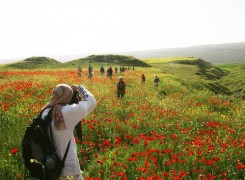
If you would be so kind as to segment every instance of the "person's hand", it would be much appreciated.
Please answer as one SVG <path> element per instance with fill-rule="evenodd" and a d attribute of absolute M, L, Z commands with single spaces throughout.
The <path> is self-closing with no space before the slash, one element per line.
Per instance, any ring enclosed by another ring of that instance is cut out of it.
<path fill-rule="evenodd" d="M 77 88 L 78 91 L 85 101 L 86 99 L 87 101 L 88 95 L 86 90 L 83 86 L 79 85 L 78 85 Z"/>
<path fill-rule="evenodd" d="M 75 84 L 71 85 L 71 87 L 74 92 L 78 90 L 77 87 L 77 85 L 73 85 Z"/>

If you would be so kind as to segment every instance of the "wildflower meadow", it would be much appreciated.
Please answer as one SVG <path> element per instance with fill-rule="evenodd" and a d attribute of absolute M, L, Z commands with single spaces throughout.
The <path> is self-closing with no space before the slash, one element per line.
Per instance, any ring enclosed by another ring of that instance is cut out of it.
<path fill-rule="evenodd" d="M 199 88 L 198 83 L 184 77 L 178 77 L 173 74 L 159 72 L 150 68 L 139 68 L 128 70 L 123 73 L 113 74 L 112 79 L 100 75 L 99 70 L 95 68 L 93 78 L 88 78 L 85 70 L 80 78 L 75 69 L 52 69 L 0 71 L 0 176 L 1 180 L 30 179 L 30 175 L 23 163 L 21 152 L 21 142 L 26 128 L 33 118 L 37 116 L 41 109 L 50 99 L 53 88 L 59 83 L 74 84 L 82 84 L 90 90 L 97 100 L 97 108 L 86 119 L 82 119 L 83 139 L 75 139 L 78 150 L 78 155 L 85 180 L 107 180 L 111 179 L 122 180 L 160 180 L 165 179 L 178 180 L 182 179 L 187 180 L 194 179 L 209 180 L 213 179 L 232 180 L 243 180 L 245 176 L 245 127 L 244 118 L 245 110 L 244 101 L 238 99 L 231 101 L 224 95 L 212 93 L 206 89 Z M 126 84 L 126 93 L 124 98 L 118 99 L 116 93 L 116 86 L 119 76 L 122 76 Z M 154 88 L 154 78 L 156 74 L 160 79 L 158 90 Z M 141 76 L 144 72 L 146 79 L 145 84 L 141 84 Z"/>

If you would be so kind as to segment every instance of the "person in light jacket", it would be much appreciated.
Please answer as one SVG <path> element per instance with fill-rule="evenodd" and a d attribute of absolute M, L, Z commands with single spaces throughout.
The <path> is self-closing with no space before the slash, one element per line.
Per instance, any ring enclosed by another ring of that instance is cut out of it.
<path fill-rule="evenodd" d="M 67 146 L 70 140 L 70 144 L 64 166 L 60 175 L 60 179 L 67 179 L 71 178 L 75 180 L 82 180 L 82 174 L 80 168 L 79 160 L 77 154 L 77 147 L 75 141 L 74 134 L 73 132 L 76 125 L 84 118 L 88 115 L 95 109 L 97 102 L 93 95 L 86 89 L 82 86 L 72 85 L 71 87 L 66 84 L 59 84 L 54 88 L 50 102 L 44 106 L 45 109 L 42 114 L 42 118 L 46 117 L 52 107 L 52 120 L 51 127 L 53 136 L 54 144 L 56 151 L 57 155 L 62 159 L 65 153 Z M 78 103 L 70 104 L 74 91 L 78 91 L 83 98 Z"/>

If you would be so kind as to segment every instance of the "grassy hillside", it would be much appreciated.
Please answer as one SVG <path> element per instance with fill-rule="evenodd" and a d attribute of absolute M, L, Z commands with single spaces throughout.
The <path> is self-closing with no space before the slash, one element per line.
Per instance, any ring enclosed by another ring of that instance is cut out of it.
<path fill-rule="evenodd" d="M 97 68 L 93 78 L 89 78 L 85 75 L 79 77 L 73 68 L 64 70 L 51 68 L 47 69 L 33 70 L 0 71 L 1 104 L 0 109 L 0 179 L 6 180 L 23 179 L 31 179 L 24 165 L 22 157 L 21 143 L 25 129 L 32 119 L 36 117 L 41 108 L 49 101 L 53 89 L 58 83 L 77 84 L 83 84 L 93 94 L 97 101 L 97 107 L 89 116 L 82 120 L 83 140 L 76 139 L 78 157 L 83 173 L 84 179 L 115 179 L 181 179 L 185 180 L 210 179 L 220 179 L 239 180 L 245 178 L 244 129 L 245 104 L 243 99 L 230 99 L 232 95 L 225 94 L 220 91 L 216 93 L 208 89 L 206 85 L 212 84 L 213 89 L 224 87 L 228 88 L 233 93 L 236 87 L 240 88 L 244 86 L 245 71 L 239 67 L 226 67 L 225 70 L 231 72 L 221 78 L 215 80 L 203 78 L 195 73 L 201 68 L 196 64 L 168 63 L 156 64 L 152 67 L 137 67 L 135 71 L 127 70 L 123 73 L 113 74 L 112 79 L 100 75 Z M 118 99 L 116 93 L 116 85 L 119 76 L 123 76 L 126 83 L 126 93 L 124 99 Z M 156 74 L 160 77 L 159 89 L 154 89 L 153 80 Z M 146 76 L 146 83 L 141 86 L 141 76 L 143 72 Z"/>
<path fill-rule="evenodd" d="M 20 62 L 7 65 L 6 66 L 2 65 L 0 68 L 4 70 L 5 69 L 11 68 L 11 70 L 23 69 L 41 69 L 43 68 L 55 70 L 57 68 L 61 70 L 67 69 L 71 69 L 75 72 L 78 66 L 82 66 L 82 69 L 85 69 L 84 74 L 89 64 L 90 64 L 94 67 L 95 71 L 103 64 L 106 68 L 110 66 L 114 67 L 117 66 L 133 66 L 139 68 L 140 66 L 145 68 L 150 66 L 149 70 L 156 75 L 162 74 L 165 76 L 173 77 L 177 79 L 182 85 L 189 89 L 205 89 L 212 92 L 216 94 L 221 94 L 229 96 L 232 99 L 236 98 L 241 99 L 245 99 L 244 95 L 245 93 L 244 77 L 245 65 L 243 64 L 230 64 L 215 66 L 210 63 L 198 58 L 192 57 L 184 57 L 162 58 L 149 58 L 141 60 L 141 61 L 135 58 L 130 56 L 112 55 L 92 55 L 85 58 L 78 59 L 64 63 L 59 62 L 53 59 L 45 57 L 34 57 L 26 59 Z"/>
<path fill-rule="evenodd" d="M 229 73 L 219 68 L 214 66 L 210 63 L 198 58 L 192 57 L 176 57 L 172 58 L 154 58 L 144 59 L 143 61 L 148 63 L 149 64 L 154 67 L 160 67 L 164 73 L 170 73 L 175 74 L 180 72 L 175 70 L 180 68 L 183 73 L 184 74 L 181 73 L 178 75 L 183 76 L 188 76 L 194 73 L 201 76 L 206 79 L 211 80 L 219 79 L 228 74 L 226 73 Z"/>
<path fill-rule="evenodd" d="M 166 58 L 147 58 L 143 59 L 143 61 L 149 64 L 155 64 L 155 65 L 159 63 L 161 64 L 162 63 L 167 63 L 175 61 L 191 61 L 196 60 L 199 58 L 191 57 L 170 57 Z"/>
<path fill-rule="evenodd" d="M 150 67 L 148 64 L 132 56 L 113 55 L 90 55 L 92 56 L 88 56 L 88 57 L 75 60 L 64 63 L 60 66 L 65 67 L 70 67 L 74 66 L 76 67 L 80 65 L 87 68 L 90 63 L 92 66 L 98 67 L 102 65 L 111 66 L 126 66 L 145 67 Z"/>
<path fill-rule="evenodd" d="M 54 67 L 61 64 L 62 63 L 54 59 L 47 57 L 31 57 L 22 61 L 16 62 L 18 63 L 13 63 L 6 65 L 7 68 L 11 68 L 24 69 L 30 69 L 45 68 L 49 68 Z"/>
<path fill-rule="evenodd" d="M 244 64 L 245 62 L 245 43 L 243 42 L 241 43 L 228 43 L 224 44 L 206 45 L 195 46 L 189 47 L 177 48 L 161 49 L 142 51 L 134 51 L 122 53 L 120 54 L 130 54 L 136 57 L 141 58 L 158 58 L 179 57 L 197 57 L 213 64 L 231 64 L 229 63 Z"/>
<path fill-rule="evenodd" d="M 54 59 L 47 57 L 33 57 L 25 59 L 25 60 L 14 63 L 3 65 L 1 65 L 1 69 L 7 68 L 26 69 L 31 69 L 50 68 L 77 68 L 78 66 L 82 66 L 82 68 L 87 68 L 90 63 L 93 67 L 100 67 L 101 65 L 110 66 L 125 66 L 146 67 L 150 67 L 150 65 L 132 56 L 112 55 L 91 55 L 87 57 L 69 61 L 64 63 L 62 63 Z"/>
<path fill-rule="evenodd" d="M 151 72 L 158 74 L 158 68 L 162 74 L 169 75 L 176 77 L 181 84 L 187 88 L 191 90 L 198 89 L 202 90 L 206 89 L 216 94 L 221 94 L 226 96 L 230 98 L 230 100 L 237 99 L 245 99 L 245 81 L 244 83 L 245 75 L 245 71 L 243 63 L 240 65 L 238 64 L 214 66 L 210 63 L 198 58 L 190 57 L 176 57 L 172 58 L 152 58 L 142 60 L 146 62 L 156 69 Z"/>

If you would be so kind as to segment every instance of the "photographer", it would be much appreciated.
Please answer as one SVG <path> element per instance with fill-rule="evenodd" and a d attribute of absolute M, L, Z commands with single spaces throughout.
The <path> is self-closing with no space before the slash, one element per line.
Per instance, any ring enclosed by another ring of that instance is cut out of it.
<path fill-rule="evenodd" d="M 70 144 L 65 163 L 64 168 L 63 168 L 59 179 L 65 179 L 72 178 L 76 180 L 80 180 L 83 179 L 81 173 L 80 166 L 77 154 L 77 149 L 73 132 L 76 125 L 84 118 L 95 109 L 97 103 L 94 97 L 88 90 L 81 86 L 72 85 L 71 87 L 66 84 L 59 84 L 53 91 L 51 100 L 48 104 L 44 106 L 45 109 L 42 115 L 43 119 L 47 114 L 52 107 L 52 119 L 51 128 L 57 155 L 62 159 L 66 151 L 67 145 L 70 140 Z M 72 98 L 74 93 L 79 93 L 80 96 L 82 96 L 83 100 L 79 99 L 79 103 L 71 103 Z"/>

